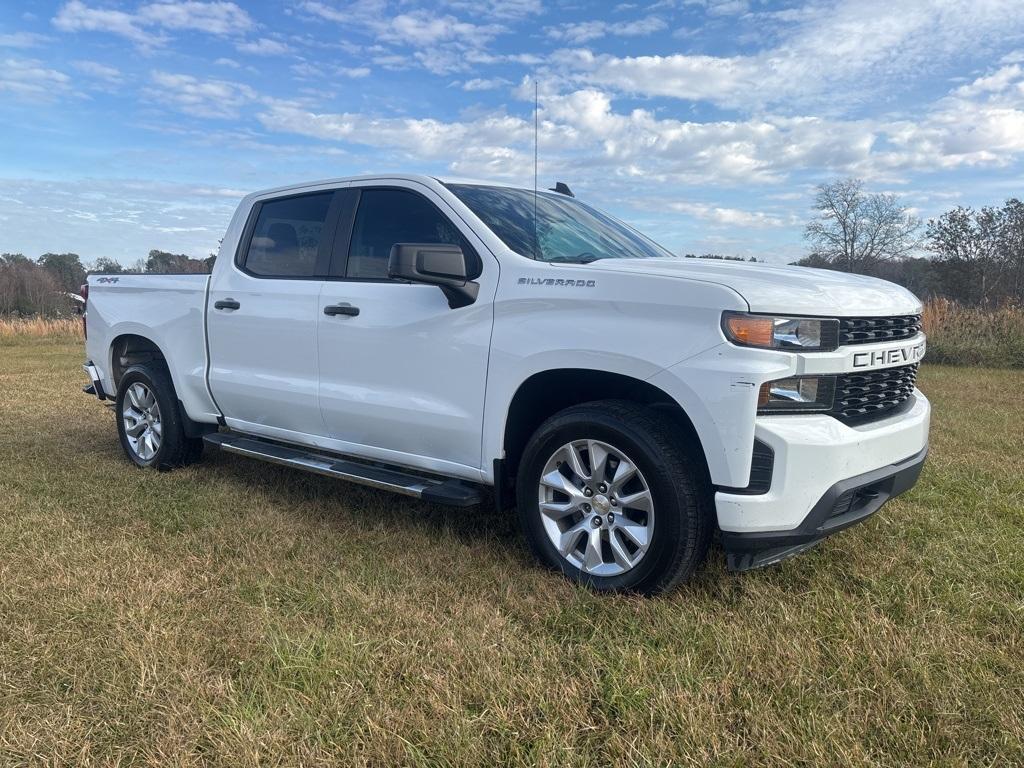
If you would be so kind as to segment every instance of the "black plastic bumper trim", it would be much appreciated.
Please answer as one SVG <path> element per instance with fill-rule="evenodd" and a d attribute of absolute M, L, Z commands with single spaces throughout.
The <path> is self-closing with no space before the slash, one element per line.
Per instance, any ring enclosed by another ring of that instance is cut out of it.
<path fill-rule="evenodd" d="M 879 510 L 885 502 L 907 491 L 917 482 L 928 452 L 927 446 L 918 453 L 894 464 L 840 481 L 828 489 L 799 526 L 790 530 L 743 533 L 722 531 L 722 541 L 730 570 L 742 571 L 774 564 L 808 549 L 827 537 L 865 520 Z"/>
<path fill-rule="evenodd" d="M 773 475 L 774 463 L 774 451 L 769 445 L 755 438 L 753 447 L 751 467 L 747 486 L 740 488 L 724 486 L 719 486 L 718 490 L 725 493 L 741 495 L 760 495 L 768 493 L 770 489 Z"/>

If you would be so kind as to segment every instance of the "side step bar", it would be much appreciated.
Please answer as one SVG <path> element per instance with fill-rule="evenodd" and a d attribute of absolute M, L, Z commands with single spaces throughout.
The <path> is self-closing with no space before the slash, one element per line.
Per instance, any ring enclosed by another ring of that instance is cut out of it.
<path fill-rule="evenodd" d="M 228 452 L 393 492 L 439 504 L 460 507 L 469 507 L 481 503 L 480 488 L 456 479 L 447 479 L 418 475 L 408 470 L 367 463 L 317 452 L 294 446 L 285 445 L 256 437 L 228 432 L 217 432 L 204 435 L 204 442 Z"/>

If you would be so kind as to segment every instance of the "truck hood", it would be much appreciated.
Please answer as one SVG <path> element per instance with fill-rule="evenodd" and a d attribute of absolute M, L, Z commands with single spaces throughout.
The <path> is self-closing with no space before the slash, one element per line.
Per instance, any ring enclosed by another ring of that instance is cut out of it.
<path fill-rule="evenodd" d="M 920 313 L 922 306 L 920 300 L 906 289 L 885 280 L 835 271 L 794 266 L 776 266 L 760 263 L 733 262 L 721 260 L 682 258 L 624 258 L 620 259 L 603 259 L 591 263 L 588 268 L 605 272 L 638 273 L 661 277 L 697 280 L 719 284 L 732 289 L 742 296 L 753 312 L 846 316 L 869 316 L 911 314 Z"/>

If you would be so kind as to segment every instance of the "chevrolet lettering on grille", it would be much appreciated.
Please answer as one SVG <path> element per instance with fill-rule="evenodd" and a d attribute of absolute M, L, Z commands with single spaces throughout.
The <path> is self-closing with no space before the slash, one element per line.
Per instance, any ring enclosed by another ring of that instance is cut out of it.
<path fill-rule="evenodd" d="M 909 346 L 878 350 L 859 352 L 854 355 L 852 364 L 854 368 L 864 368 L 915 363 L 920 361 L 924 357 L 926 345 L 923 341 L 913 346 Z"/>

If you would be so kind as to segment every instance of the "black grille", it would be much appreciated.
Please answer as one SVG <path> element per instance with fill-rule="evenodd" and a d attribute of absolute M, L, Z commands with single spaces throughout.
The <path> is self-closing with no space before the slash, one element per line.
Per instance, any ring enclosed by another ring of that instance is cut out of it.
<path fill-rule="evenodd" d="M 881 418 L 908 400 L 912 394 L 915 386 L 918 364 L 863 372 L 844 374 L 837 376 L 834 405 L 831 414 L 844 422 L 851 423 Z"/>
<path fill-rule="evenodd" d="M 921 315 L 905 315 L 905 316 L 841 318 L 839 330 L 839 345 L 859 344 L 890 341 L 896 341 L 913 337 L 921 331 Z"/>

